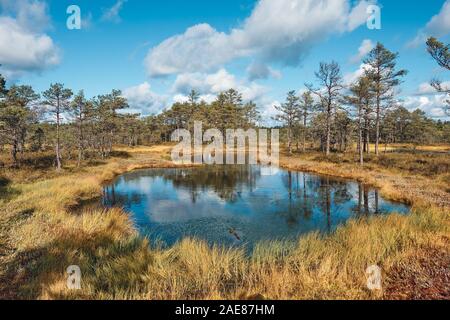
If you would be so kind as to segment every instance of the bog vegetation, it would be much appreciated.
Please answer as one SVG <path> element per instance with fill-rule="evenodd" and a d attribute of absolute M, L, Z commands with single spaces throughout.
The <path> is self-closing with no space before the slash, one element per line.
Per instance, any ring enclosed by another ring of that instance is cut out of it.
<path fill-rule="evenodd" d="M 127 102 L 117 90 L 89 99 L 81 92 L 75 94 L 62 84 L 52 84 L 49 89 L 39 94 L 29 86 L 9 85 L 0 76 L 0 144 L 1 152 L 0 197 L 0 298 L 92 298 L 101 299 L 134 298 L 152 299 L 255 298 L 289 299 L 296 298 L 448 298 L 449 231 L 450 183 L 448 149 L 450 138 L 450 122 L 431 120 L 420 110 L 408 111 L 395 96 L 396 89 L 408 72 L 396 67 L 397 56 L 379 43 L 366 58 L 367 72 L 348 88 L 344 86 L 339 66 L 336 62 L 322 63 L 307 91 L 300 95 L 290 91 L 275 120 L 281 129 L 286 148 L 280 164 L 294 170 L 308 170 L 350 178 L 379 187 L 385 196 L 412 204 L 412 214 L 408 217 L 395 215 L 352 221 L 327 238 L 313 233 L 295 244 L 271 243 L 259 245 L 249 259 L 242 250 L 208 246 L 194 239 L 187 239 L 169 249 L 154 247 L 138 236 L 126 214 L 122 210 L 86 209 L 81 205 L 99 196 L 102 184 L 120 173 L 143 167 L 164 167 L 173 165 L 168 159 L 170 147 L 158 146 L 169 141 L 174 128 L 193 130 L 194 121 L 203 121 L 203 129 L 252 128 L 261 124 L 257 106 L 251 102 L 243 102 L 240 93 L 232 89 L 218 95 L 215 101 L 206 104 L 194 90 L 185 103 L 176 103 L 160 114 L 146 117 L 127 113 Z M 384 275 L 383 292 L 369 292 L 365 285 L 365 269 L 372 264 L 381 265 Z M 432 38 L 428 42 L 428 50 L 441 67 L 449 69 L 450 54 L 449 47 Z M 67 290 L 65 269 L 72 264 L 80 265 L 83 273 L 82 290 L 77 292 Z M 435 90 L 448 94 L 449 90 L 437 78 L 431 82 Z M 412 146 L 413 152 L 398 152 L 399 145 Z M 434 284 L 431 289 L 416 286 L 417 282 Z"/>
<path fill-rule="evenodd" d="M 49 89 L 39 94 L 27 85 L 14 85 L 7 87 L 4 79 L 0 77 L 0 149 L 9 150 L 10 159 L 2 165 L 20 166 L 25 154 L 52 150 L 54 154 L 52 164 L 59 170 L 67 159 L 77 159 L 78 167 L 87 160 L 108 158 L 112 154 L 114 144 L 125 144 L 129 146 L 148 145 L 170 141 L 171 133 L 176 129 L 193 130 L 194 121 L 202 121 L 204 130 L 215 127 L 223 132 L 228 128 L 239 128 L 246 129 L 258 126 L 262 119 L 254 102 L 243 102 L 241 94 L 232 88 L 219 94 L 214 102 L 199 101 L 199 94 L 193 89 L 185 103 L 176 103 L 158 115 L 142 117 L 138 114 L 127 113 L 128 103 L 119 90 L 89 99 L 81 91 L 75 94 L 61 83 L 52 84 Z M 322 63 L 315 75 L 315 84 L 306 84 L 308 90 L 299 97 L 294 90 L 288 93 L 286 101 L 278 107 L 279 115 L 272 120 L 281 128 L 290 154 L 295 148 L 304 151 L 308 148 L 320 149 L 328 156 L 333 152 L 344 152 L 352 149 L 356 142 L 360 157 L 359 162 L 364 163 L 364 153 L 370 153 L 369 143 L 375 143 L 374 153 L 378 155 L 394 143 L 411 143 L 415 145 L 446 143 L 450 141 L 450 122 L 430 120 L 422 110 L 408 111 L 396 97 L 395 92 L 408 71 L 396 68 L 397 55 L 378 43 L 365 59 L 366 71 L 357 81 L 348 87 L 344 85 L 339 65 L 335 62 Z M 449 49 L 432 37 L 428 42 L 429 51 L 440 65 L 448 69 Z M 442 86 L 440 80 L 433 80 L 432 85 L 439 91 L 449 94 L 449 89 Z"/>

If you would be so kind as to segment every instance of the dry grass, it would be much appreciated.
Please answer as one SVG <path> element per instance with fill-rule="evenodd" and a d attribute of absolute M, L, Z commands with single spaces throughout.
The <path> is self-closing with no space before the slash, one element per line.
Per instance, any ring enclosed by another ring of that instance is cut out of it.
<path fill-rule="evenodd" d="M 393 200 L 405 202 L 418 206 L 432 204 L 441 207 L 450 207 L 450 156 L 445 154 L 422 154 L 402 153 L 384 154 L 379 157 L 372 156 L 366 156 L 366 162 L 363 168 L 358 165 L 357 156 L 352 153 L 341 155 L 333 155 L 327 158 L 321 153 L 310 152 L 306 154 L 296 154 L 292 156 L 282 155 L 280 162 L 281 166 L 288 169 L 306 171 L 358 180 L 363 183 L 379 188 L 384 196 Z"/>
<path fill-rule="evenodd" d="M 404 151 L 406 152 L 417 151 L 437 153 L 450 153 L 450 146 L 445 144 L 427 145 L 418 145 L 403 143 L 397 143 L 395 144 L 390 144 L 386 145 L 382 144 L 379 146 L 381 151 L 394 152 Z M 371 153 L 375 153 L 375 144 L 370 144 L 369 148 Z M 356 149 L 356 143 L 353 148 Z"/>
<path fill-rule="evenodd" d="M 450 228 L 448 195 L 442 183 L 433 183 L 443 174 L 437 174 L 432 178 L 402 169 L 385 169 L 375 161 L 365 169 L 358 168 L 354 163 L 321 161 L 314 155 L 282 158 L 282 166 L 357 179 L 381 187 L 385 196 L 410 202 L 415 206 L 410 216 L 391 215 L 387 217 L 372 218 L 369 222 L 356 220 L 350 221 L 330 236 L 324 237 L 313 233 L 293 244 L 275 243 L 260 244 L 249 259 L 242 250 L 217 247 L 210 248 L 203 242 L 193 239 L 186 239 L 170 249 L 152 247 L 138 236 L 126 214 L 120 210 L 73 210 L 78 204 L 100 196 L 102 183 L 121 173 L 143 167 L 171 167 L 171 162 L 165 160 L 171 147 L 163 146 L 154 148 L 122 149 L 131 156 L 115 158 L 102 165 L 92 166 L 75 173 L 70 168 L 59 176 L 31 181 L 21 180 L 21 175 L 7 177 L 14 183 L 6 186 L 11 196 L 0 200 L 0 298 L 63 299 L 245 299 L 257 296 L 272 299 L 376 299 L 386 297 L 405 297 L 399 293 L 405 286 L 396 287 L 396 276 L 401 274 L 419 252 L 429 258 L 427 252 L 439 252 L 448 258 Z M 366 267 L 373 264 L 381 266 L 384 273 L 386 292 L 371 292 L 366 289 Z M 82 291 L 67 291 L 65 270 L 70 265 L 80 265 L 82 272 Z M 449 299 L 448 283 L 440 287 L 437 297 Z M 420 268 L 410 269 L 408 275 L 415 269 L 417 280 L 424 271 Z"/>

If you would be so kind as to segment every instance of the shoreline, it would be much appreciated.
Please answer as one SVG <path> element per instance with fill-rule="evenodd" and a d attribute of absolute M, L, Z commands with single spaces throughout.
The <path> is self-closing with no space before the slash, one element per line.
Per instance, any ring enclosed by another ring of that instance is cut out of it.
<path fill-rule="evenodd" d="M 20 221 L 9 225 L 8 236 L 10 237 L 8 242 L 12 242 L 11 252 L 5 257 L 1 257 L 2 263 L 14 267 L 15 256 L 25 254 L 30 250 L 34 251 L 38 248 L 44 246 L 54 251 L 52 243 L 59 238 L 63 239 L 67 236 L 56 231 L 61 228 L 66 231 L 68 235 L 72 234 L 73 239 L 71 239 L 70 246 L 81 247 L 87 246 L 81 251 L 88 250 L 87 252 L 98 250 L 97 245 L 88 238 L 97 239 L 99 235 L 105 233 L 110 239 L 111 233 L 116 240 L 112 240 L 111 245 L 116 241 L 128 243 L 135 241 L 144 245 L 145 241 L 141 239 L 136 235 L 136 231 L 131 225 L 129 215 L 121 210 L 111 209 L 104 209 L 97 212 L 84 212 L 82 207 L 77 214 L 71 211 L 72 205 L 76 205 L 85 200 L 93 199 L 96 195 L 101 197 L 101 189 L 104 184 L 110 182 L 120 175 L 129 172 L 140 169 L 193 167 L 192 165 L 188 166 L 182 166 L 174 165 L 163 159 L 166 154 L 164 150 L 169 147 L 159 147 L 153 148 L 148 148 L 147 151 L 140 151 L 132 152 L 130 159 L 111 159 L 104 165 L 92 168 L 88 168 L 81 173 L 64 175 L 60 177 L 34 182 L 29 184 L 19 185 L 23 193 L 6 203 L 11 208 L 10 217 Z M 395 223 L 405 227 L 411 225 L 412 229 L 416 223 L 427 223 L 418 229 L 425 228 L 419 238 L 424 240 L 417 240 L 419 244 L 424 241 L 428 245 L 446 248 L 443 252 L 445 252 L 444 257 L 449 255 L 448 250 L 448 234 L 445 223 L 445 215 L 443 216 L 446 206 L 439 208 L 437 205 L 424 202 L 421 194 L 410 193 L 405 195 L 400 188 L 394 195 L 394 198 L 400 195 L 404 198 L 410 199 L 412 203 L 411 213 L 404 217 L 395 217 L 375 219 L 371 219 L 366 226 L 355 222 L 351 222 L 340 228 L 332 234 L 324 238 L 313 234 L 305 237 L 305 239 L 299 239 L 300 243 L 318 246 L 318 251 L 328 252 L 336 244 L 332 244 L 338 239 L 341 239 L 341 233 L 345 233 L 354 237 L 361 237 L 359 229 L 380 230 L 375 233 L 384 231 L 389 235 L 390 233 L 397 234 L 397 229 L 390 230 L 392 221 L 398 221 Z M 332 175 L 327 175 L 350 180 L 356 180 L 362 183 L 371 182 L 375 184 L 366 183 L 377 188 L 388 199 L 392 198 L 387 196 L 392 187 L 390 180 L 387 184 L 381 184 L 382 179 L 386 179 L 386 176 L 379 175 L 374 178 L 368 179 L 365 172 L 361 170 L 349 170 L 349 165 L 339 165 L 327 163 L 313 163 L 309 161 L 303 161 L 294 157 L 287 158 L 283 156 L 281 160 L 280 166 L 289 170 L 293 170 L 308 172 L 318 174 L 327 174 L 327 170 L 331 167 L 334 171 Z M 203 248 L 202 242 L 187 239 L 170 250 L 154 251 L 149 248 L 140 248 L 139 251 L 148 252 L 144 254 L 157 255 L 161 261 L 166 261 L 166 252 L 177 252 L 177 255 L 183 255 L 183 250 L 188 250 L 194 252 L 203 252 L 199 255 L 212 255 L 219 254 L 221 260 L 226 261 L 228 255 L 239 255 L 239 249 L 235 252 L 221 253 L 214 253 L 216 249 L 211 249 Z M 54 292 L 55 280 L 47 280 L 49 275 L 44 272 L 32 281 L 37 281 L 33 286 L 31 297 L 50 298 L 53 295 L 48 292 Z M 63 288 L 63 281 L 59 278 L 65 273 L 61 273 L 58 277 L 58 272 L 55 273 L 55 267 L 57 271 L 60 265 L 58 264 L 48 266 L 49 274 L 52 274 L 51 279 L 56 277 L 58 285 L 56 291 L 60 298 L 69 299 L 77 297 Z M 324 292 L 324 298 L 340 297 L 349 298 L 354 294 L 362 298 L 380 298 L 380 295 L 363 294 L 363 291 L 357 290 L 358 294 L 354 291 L 359 285 L 351 284 L 354 280 L 343 287 L 354 288 L 348 294 L 344 294 L 339 290 L 331 295 Z M 439 221 L 443 221 L 444 225 L 440 227 L 440 231 L 433 235 L 432 223 L 428 228 L 428 222 L 421 222 L 424 218 Z M 236 263 L 246 270 L 254 268 L 251 261 L 242 260 L 236 257 Z M 279 296 L 274 296 L 275 299 L 282 298 L 296 298 L 300 292 L 283 294 L 280 291 Z M 349 247 L 344 246 L 336 251 L 343 250 L 344 256 L 351 256 L 356 247 L 353 250 L 353 245 Z M 64 195 L 65 191 L 57 185 L 74 184 L 75 181 L 78 185 L 73 186 L 74 190 L 67 191 L 68 195 Z M 8 291 L 16 289 L 18 293 L 23 291 L 21 280 L 14 286 L 15 280 Z M 14 275 L 9 273 L 7 268 L 0 273 L 0 279 L 3 281 Z M 52 187 L 54 184 L 56 188 L 54 193 L 49 193 L 39 189 L 44 186 L 48 186 Z M 34 210 L 30 217 L 24 220 L 20 216 L 27 210 L 31 210 L 30 207 Z M 178 274 L 176 270 L 172 270 L 176 275 L 175 278 L 182 277 L 187 283 L 194 280 Z M 297 253 L 298 257 L 292 257 L 288 259 L 299 259 L 305 254 L 299 246 Z M 277 248 L 265 248 L 270 252 L 265 259 L 269 259 L 269 257 L 277 252 Z M 223 298 L 230 298 L 234 299 L 238 298 L 237 293 L 230 292 L 231 295 L 219 296 Z M 401 250 L 393 256 L 401 255 L 400 257 L 410 251 L 400 248 L 394 250 Z M 310 296 L 317 290 L 310 287 L 310 291 L 305 293 L 306 297 Z M 289 270 L 289 274 L 293 271 L 283 262 L 283 269 Z M 345 263 L 341 258 L 336 257 L 338 264 Z M 304 273 L 312 275 L 316 272 L 312 269 Z M 100 211 L 107 216 L 103 219 L 99 218 Z M 58 254 L 64 257 L 68 254 L 64 250 Z M 268 272 L 277 274 L 277 271 L 271 267 Z M 447 240 L 438 240 L 442 235 L 447 237 Z M 388 245 L 394 248 L 398 245 L 394 242 Z M 0 296 L 5 296 L 5 291 L 0 289 Z M 191 277 L 204 277 L 201 273 Z M 95 290 L 87 296 L 97 295 Z M 37 193 L 38 197 L 34 200 L 33 192 Z M 373 241 L 383 234 L 381 232 L 379 236 L 373 236 Z M 1 224 L 6 221 L 5 216 L 1 220 Z M 405 177 L 399 176 L 398 179 L 403 181 Z M 80 237 L 77 230 L 83 230 Z M 369 241 L 369 239 L 363 238 L 361 242 Z M 372 253 L 366 253 L 369 260 Z M 395 262 L 397 258 L 390 258 L 386 261 L 394 260 Z M 192 258 L 185 257 L 187 263 Z M 395 175 L 390 175 L 389 179 L 395 178 Z M 431 239 L 437 238 L 429 243 L 428 237 Z M 45 256 L 37 259 L 49 259 Z M 29 233 L 33 230 L 38 235 Z M 258 277 L 264 277 L 263 275 L 258 273 Z M 129 254 L 125 252 L 119 255 L 126 255 Z M 91 258 L 96 259 L 96 253 Z M 389 267 L 392 262 L 386 262 Z M 389 227 L 380 227 L 385 224 Z M 393 224 L 391 228 L 397 228 Z M 60 258 L 63 261 L 68 258 Z M 181 267 L 180 273 L 185 267 Z M 97 281 L 93 277 L 91 281 Z M 42 288 L 42 282 L 46 284 Z M 324 282 L 321 286 L 327 286 Z M 249 293 L 261 293 L 253 291 Z M 309 261 L 305 256 L 303 259 Z M 347 239 L 344 242 L 352 241 Z M 323 263 L 316 260 L 316 263 Z M 412 233 L 411 237 L 416 237 Z M 343 280 L 344 284 L 348 280 Z M 265 291 L 259 289 L 255 291 Z M 423 216 L 429 214 L 429 217 Z M 172 269 L 172 266 L 166 266 Z M 365 270 L 359 270 L 358 273 Z M 28 294 L 24 297 L 30 297 Z M 181 297 L 186 298 L 182 294 Z M 269 294 L 268 298 L 272 298 Z M 189 249 L 185 248 L 188 245 Z M 417 248 L 412 251 L 417 251 Z"/>

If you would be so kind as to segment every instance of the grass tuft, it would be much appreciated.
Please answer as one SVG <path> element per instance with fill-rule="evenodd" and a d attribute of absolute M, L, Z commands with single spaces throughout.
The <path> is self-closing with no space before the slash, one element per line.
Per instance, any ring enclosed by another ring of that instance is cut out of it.
<path fill-rule="evenodd" d="M 87 168 L 75 173 L 68 170 L 61 176 L 22 182 L 18 178 L 7 186 L 18 190 L 10 199 L 3 200 L 0 212 L 0 263 L 0 297 L 27 299 L 377 299 L 381 298 L 428 297 L 411 293 L 405 279 L 431 281 L 427 261 L 445 261 L 449 255 L 450 222 L 444 187 L 420 173 L 412 175 L 408 168 L 385 169 L 376 159 L 370 162 L 371 169 L 361 169 L 351 161 L 338 163 L 306 156 L 296 156 L 282 159 L 282 165 L 289 168 L 353 178 L 380 187 L 384 196 L 413 203 L 413 210 L 410 216 L 394 215 L 350 221 L 328 237 L 312 233 L 294 242 L 271 242 L 258 244 L 250 258 L 243 250 L 208 246 L 205 242 L 194 239 L 185 239 L 169 249 L 149 245 L 148 241 L 139 237 L 126 213 L 118 209 L 72 209 L 80 203 L 100 196 L 103 182 L 113 179 L 118 174 L 139 168 L 172 166 L 164 160 L 168 147 L 154 147 L 130 151 L 126 157 L 122 153 L 105 164 Z M 375 263 L 383 269 L 384 291 L 378 292 L 367 291 L 365 269 Z M 82 272 L 82 291 L 69 291 L 66 285 L 66 268 L 71 265 L 80 265 Z M 448 298 L 448 281 L 446 285 L 437 285 L 433 297 Z M 449 271 L 441 263 L 436 267 Z"/>

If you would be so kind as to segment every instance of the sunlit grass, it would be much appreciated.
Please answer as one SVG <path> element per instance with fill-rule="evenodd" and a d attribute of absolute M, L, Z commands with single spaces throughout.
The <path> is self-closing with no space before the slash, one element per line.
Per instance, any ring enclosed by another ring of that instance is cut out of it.
<path fill-rule="evenodd" d="M 374 263 L 382 267 L 386 280 L 395 266 L 407 263 L 414 252 L 437 248 L 449 253 L 449 224 L 448 206 L 444 205 L 449 194 L 442 190 L 443 186 L 420 174 L 412 175 L 409 171 L 383 168 L 374 162 L 371 169 L 361 169 L 353 163 L 336 163 L 313 160 L 313 156 L 282 158 L 282 164 L 286 167 L 357 179 L 380 187 L 384 196 L 414 204 L 410 216 L 395 215 L 374 217 L 369 220 L 351 220 L 329 237 L 313 233 L 293 242 L 271 242 L 258 244 L 250 257 L 243 249 L 209 247 L 205 242 L 194 239 L 185 239 L 169 249 L 160 248 L 139 237 L 126 213 L 118 209 L 74 209 L 80 202 L 101 196 L 101 184 L 124 172 L 139 168 L 172 166 L 169 162 L 160 159 L 166 155 L 167 147 L 133 150 L 131 158 L 114 158 L 103 165 L 86 168 L 79 172 L 65 171 L 62 176 L 22 183 L 17 179 L 10 187 L 18 191 L 11 199 L 3 200 L 0 214 L 2 245 L 8 246 L 13 250 L 2 262 L 0 277 L 0 294 L 5 297 L 40 299 L 251 299 L 256 298 L 279 299 L 375 299 L 383 297 L 383 292 L 372 292 L 367 289 L 365 269 Z M 69 291 L 66 285 L 66 268 L 70 265 L 80 265 L 82 272 L 82 291 Z"/>

